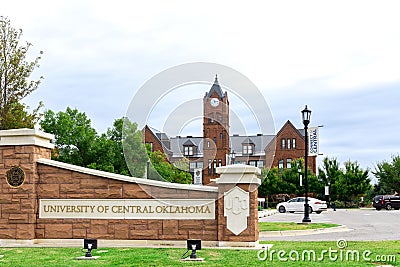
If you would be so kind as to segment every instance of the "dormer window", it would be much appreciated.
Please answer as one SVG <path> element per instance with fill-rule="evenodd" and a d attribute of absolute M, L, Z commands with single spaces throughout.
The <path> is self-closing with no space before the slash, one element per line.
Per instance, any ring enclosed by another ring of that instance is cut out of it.
<path fill-rule="evenodd" d="M 246 144 L 242 146 L 242 151 L 243 155 L 252 155 L 253 153 L 253 145 Z"/>
<path fill-rule="evenodd" d="M 255 145 L 253 141 L 249 138 L 248 138 L 243 142 L 242 143 L 242 154 L 245 155 L 252 155 L 254 153 L 254 149 Z"/>
<path fill-rule="evenodd" d="M 187 156 L 193 156 L 194 154 L 193 148 L 195 147 L 192 146 L 185 146 L 184 149 L 184 155 Z"/>
<path fill-rule="evenodd" d="M 183 151 L 184 156 L 193 156 L 195 155 L 197 146 L 190 140 L 192 139 L 188 139 L 183 145 Z"/>

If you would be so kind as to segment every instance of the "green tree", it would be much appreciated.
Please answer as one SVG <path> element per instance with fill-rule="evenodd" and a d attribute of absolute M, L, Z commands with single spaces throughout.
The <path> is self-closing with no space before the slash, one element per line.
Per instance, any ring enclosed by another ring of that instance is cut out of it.
<path fill-rule="evenodd" d="M 378 189 L 382 192 L 389 194 L 398 193 L 400 192 L 400 155 L 392 156 L 391 161 L 384 161 L 376 165 L 375 169 L 372 173 L 374 174 L 378 181 L 377 189 Z"/>
<path fill-rule="evenodd" d="M 262 174 L 263 180 L 261 184 L 258 189 L 258 196 L 261 197 L 265 197 L 270 195 L 277 194 L 282 192 L 281 187 L 281 181 L 279 176 L 279 172 L 277 167 L 272 168 L 268 170 L 266 169 L 262 169 Z"/>
<path fill-rule="evenodd" d="M 93 142 L 91 150 L 93 164 L 92 163 L 87 167 L 105 171 L 112 172 L 124 175 L 130 175 L 130 173 L 124 157 L 122 141 L 122 135 L 124 122 L 124 118 L 120 118 L 115 120 L 112 128 L 108 128 L 106 132 L 95 138 Z M 136 144 L 138 147 L 142 146 L 141 141 L 140 132 L 136 133 L 136 138 L 138 139 Z M 143 177 L 143 170 L 135 174 L 136 177 Z M 145 156 L 145 153 L 142 154 Z"/>
<path fill-rule="evenodd" d="M 188 158 L 184 157 L 181 158 L 181 159 L 174 162 L 173 165 L 177 168 L 186 172 L 189 172 L 190 168 L 190 160 Z"/>
<path fill-rule="evenodd" d="M 186 184 L 190 184 L 192 181 L 192 177 L 189 173 L 178 168 L 169 162 L 165 154 L 159 151 L 151 152 L 150 146 L 147 146 L 147 151 L 151 162 L 149 170 L 149 179 L 158 180 L 164 180 L 169 182 Z"/>
<path fill-rule="evenodd" d="M 325 185 L 330 185 L 330 195 L 333 200 L 339 200 L 347 202 L 354 200 L 361 195 L 366 195 L 371 188 L 371 181 L 369 177 L 369 170 L 364 170 L 360 167 L 359 163 L 355 162 L 348 161 L 344 163 L 344 168 L 340 168 L 339 163 L 336 158 L 330 159 L 327 157 L 323 159 L 323 164 L 322 168 L 319 168 L 319 180 Z"/>
<path fill-rule="evenodd" d="M 67 111 L 55 113 L 48 109 L 44 114 L 43 120 L 40 123 L 42 130 L 55 135 L 55 149 L 52 154 L 53 159 L 72 164 L 87 167 L 92 164 L 93 160 L 92 146 L 97 136 L 96 130 L 92 128 L 90 119 L 86 115 L 85 113 L 80 112 L 76 109 L 72 109 L 68 106 L 66 110 Z"/>
<path fill-rule="evenodd" d="M 114 151 L 115 143 L 108 138 L 106 134 L 101 135 L 96 137 L 91 145 L 91 159 L 92 163 L 88 164 L 87 167 L 90 168 L 110 172 L 116 173 L 120 173 L 115 167 L 114 165 L 117 160 L 115 150 Z"/>
<path fill-rule="evenodd" d="M 27 61 L 26 59 L 29 49 L 33 45 L 27 42 L 21 46 L 20 39 L 22 35 L 22 30 L 17 30 L 11 26 L 10 20 L 6 17 L 0 16 L 0 102 L 0 129 L 23 128 L 33 128 L 35 124 L 40 118 L 39 110 L 42 106 L 42 102 L 30 115 L 27 110 L 29 107 L 19 102 L 24 98 L 37 89 L 43 77 L 41 77 L 37 80 L 29 80 L 29 78 L 36 67 L 39 67 L 40 56 L 36 57 L 33 61 Z M 41 50 L 40 55 L 43 54 Z"/>
<path fill-rule="evenodd" d="M 138 178 L 144 177 L 146 169 L 148 158 L 146 148 L 142 141 L 142 132 L 138 128 L 137 124 L 131 121 L 127 118 L 123 118 L 123 123 L 120 121 L 118 121 L 112 136 L 121 143 L 126 162 L 131 175 Z M 119 144 L 116 148 L 120 160 L 122 160 L 122 155 L 121 153 Z M 122 140 L 119 140 L 119 136 L 121 136 Z M 122 135 L 118 135 L 121 131 Z"/>
<path fill-rule="evenodd" d="M 329 192 L 332 199 L 333 200 L 334 200 L 338 199 L 340 194 L 342 194 L 342 192 L 340 192 L 340 186 L 339 181 L 343 175 L 343 170 L 340 169 L 339 163 L 336 158 L 328 159 L 330 158 L 326 157 L 323 159 L 323 163 L 322 168 L 318 168 L 318 177 L 322 184 L 326 186 L 329 185 Z"/>
<path fill-rule="evenodd" d="M 345 161 L 345 166 L 343 174 L 339 180 L 339 188 L 341 191 L 342 200 L 346 201 L 353 200 L 360 195 L 365 195 L 367 191 L 372 188 L 371 183 L 369 176 L 369 170 L 364 170 L 360 167 L 358 162 Z"/>
<path fill-rule="evenodd" d="M 304 195 L 304 170 L 302 171 L 303 179 L 303 186 L 300 186 L 299 177 L 299 173 L 298 171 L 299 167 L 302 169 L 304 165 L 304 159 L 295 159 L 292 163 L 292 168 L 288 168 L 279 170 L 276 166 L 268 171 L 263 170 L 262 174 L 264 178 L 263 182 L 259 188 L 259 196 L 263 196 L 277 194 L 289 194 Z M 318 179 L 311 171 L 310 169 L 307 169 L 309 192 L 312 193 L 321 194 L 323 189 L 323 185 Z"/>
<path fill-rule="evenodd" d="M 129 175 L 129 170 L 125 160 L 123 149 L 123 138 L 122 140 L 123 133 L 124 121 L 127 119 L 123 117 L 115 120 L 112 128 L 107 130 L 107 138 L 112 141 L 112 145 L 108 149 L 113 151 L 113 158 L 112 160 L 115 172 L 125 175 Z M 140 140 L 140 143 L 142 143 L 141 135 L 141 131 L 137 130 L 137 124 L 128 126 L 136 129 L 136 146 L 140 145 L 138 141 Z M 141 175 L 137 177 L 142 177 Z"/>

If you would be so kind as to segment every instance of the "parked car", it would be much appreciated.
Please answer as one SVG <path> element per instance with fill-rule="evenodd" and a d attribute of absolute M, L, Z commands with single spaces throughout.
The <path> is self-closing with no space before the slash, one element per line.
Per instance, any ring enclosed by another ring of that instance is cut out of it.
<path fill-rule="evenodd" d="M 281 213 L 290 212 L 292 213 L 298 211 L 304 211 L 305 197 L 298 197 L 288 200 L 288 201 L 277 204 L 277 210 Z M 322 212 L 327 210 L 327 205 L 325 201 L 322 201 L 318 199 L 309 197 L 308 199 L 309 209 L 309 213 L 315 212 L 318 214 Z"/>
<path fill-rule="evenodd" d="M 380 210 L 383 208 L 387 209 L 388 210 L 394 209 L 398 210 L 400 207 L 400 196 L 396 195 L 378 195 L 374 197 L 373 203 L 373 207 L 377 209 L 375 210 Z"/>

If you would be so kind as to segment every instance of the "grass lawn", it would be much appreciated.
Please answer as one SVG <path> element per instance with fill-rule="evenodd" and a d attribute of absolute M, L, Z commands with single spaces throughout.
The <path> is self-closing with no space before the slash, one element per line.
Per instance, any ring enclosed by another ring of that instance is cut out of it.
<path fill-rule="evenodd" d="M 374 266 L 388 264 L 395 266 L 400 266 L 400 241 L 354 242 L 348 242 L 347 247 L 339 249 L 335 241 L 315 242 L 303 242 L 267 241 L 262 243 L 274 244 L 272 248 L 267 253 L 270 257 L 264 260 L 260 260 L 257 255 L 265 256 L 265 251 L 251 250 L 204 249 L 198 252 L 198 257 L 204 257 L 206 262 L 181 262 L 180 258 L 187 249 L 167 248 L 101 248 L 93 251 L 93 255 L 101 256 L 99 260 L 87 261 L 79 261 L 74 258 L 84 255 L 79 248 L 0 248 L 0 255 L 4 255 L 0 260 L 0 266 Z M 301 256 L 304 250 L 315 252 L 316 260 L 302 261 Z M 350 257 L 346 260 L 346 251 L 358 251 L 360 259 Z M 396 257 L 395 261 L 379 261 L 383 258 L 389 258 L 390 254 Z M 362 258 L 364 251 L 370 251 L 365 259 Z M 328 253 L 321 253 L 325 250 L 333 252 L 330 258 Z M 281 250 L 281 259 L 278 259 L 277 252 Z M 296 250 L 299 255 L 299 260 L 294 260 L 296 256 Z M 108 251 L 100 253 L 103 249 Z"/>
<path fill-rule="evenodd" d="M 323 228 L 327 228 L 340 226 L 339 224 L 323 223 L 302 224 L 300 224 L 293 222 L 259 222 L 259 231 L 275 231 L 296 230 L 305 230 Z"/>

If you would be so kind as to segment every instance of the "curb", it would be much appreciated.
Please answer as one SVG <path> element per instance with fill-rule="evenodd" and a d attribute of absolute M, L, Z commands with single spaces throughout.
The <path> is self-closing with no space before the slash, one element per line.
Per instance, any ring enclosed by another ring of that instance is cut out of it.
<path fill-rule="evenodd" d="M 262 237 L 276 237 L 295 236 L 310 235 L 315 234 L 332 233 L 341 232 L 352 231 L 353 229 L 346 228 L 348 227 L 344 225 L 341 225 L 337 227 L 325 228 L 320 228 L 308 230 L 297 230 L 277 231 L 267 231 L 259 232 L 259 236 Z"/>
<path fill-rule="evenodd" d="M 259 211 L 258 214 L 258 218 L 260 218 L 270 216 L 275 214 L 279 212 L 276 210 L 268 210 L 266 211 Z"/>

